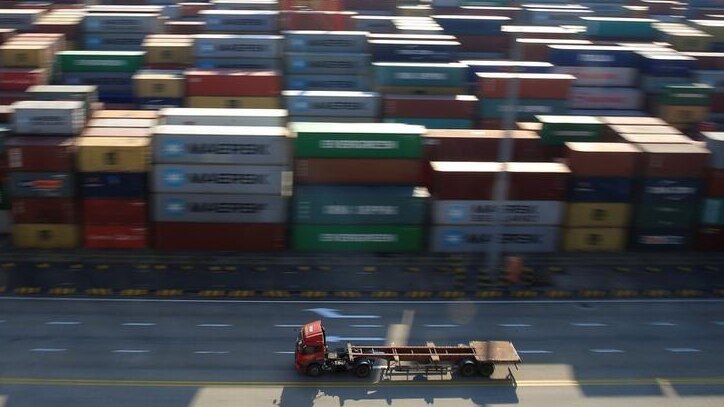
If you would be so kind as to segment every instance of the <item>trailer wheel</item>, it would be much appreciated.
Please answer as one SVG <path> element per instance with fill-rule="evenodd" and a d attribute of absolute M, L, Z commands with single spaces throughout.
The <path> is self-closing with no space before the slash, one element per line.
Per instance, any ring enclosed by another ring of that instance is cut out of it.
<path fill-rule="evenodd" d="M 313 377 L 318 377 L 323 373 L 322 368 L 320 364 L 316 363 L 312 363 L 307 367 L 306 372 L 307 375 Z"/>
<path fill-rule="evenodd" d="M 459 372 L 461 376 L 466 377 L 470 377 L 474 375 L 476 371 L 476 367 L 474 362 L 473 361 L 468 359 L 461 362 L 459 369 Z"/>
<path fill-rule="evenodd" d="M 364 378 L 368 377 L 371 373 L 372 370 L 370 364 L 367 362 L 362 362 L 355 365 L 354 369 L 354 373 L 356 377 L 360 378 Z"/>
<path fill-rule="evenodd" d="M 495 365 L 492 363 L 481 363 L 478 369 L 480 375 L 486 377 L 490 377 L 493 373 L 495 369 Z"/>

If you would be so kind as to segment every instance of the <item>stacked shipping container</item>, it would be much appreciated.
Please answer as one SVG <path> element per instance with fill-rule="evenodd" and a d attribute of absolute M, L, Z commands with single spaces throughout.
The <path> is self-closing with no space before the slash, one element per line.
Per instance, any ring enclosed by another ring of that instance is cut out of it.
<path fill-rule="evenodd" d="M 712 154 L 709 164 L 701 218 L 701 224 L 698 230 L 697 248 L 701 250 L 711 250 L 720 251 L 724 249 L 724 133 L 706 132 L 704 135 L 707 145 Z"/>

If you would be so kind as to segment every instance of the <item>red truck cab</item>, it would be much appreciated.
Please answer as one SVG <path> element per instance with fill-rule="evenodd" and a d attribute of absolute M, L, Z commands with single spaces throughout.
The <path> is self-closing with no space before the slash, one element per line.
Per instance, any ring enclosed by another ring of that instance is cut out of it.
<path fill-rule="evenodd" d="M 316 362 L 323 362 L 327 351 L 326 338 L 326 334 L 322 324 L 321 319 L 307 324 L 300 329 L 295 348 L 295 366 L 297 371 L 301 373 L 307 373 L 308 367 Z"/>

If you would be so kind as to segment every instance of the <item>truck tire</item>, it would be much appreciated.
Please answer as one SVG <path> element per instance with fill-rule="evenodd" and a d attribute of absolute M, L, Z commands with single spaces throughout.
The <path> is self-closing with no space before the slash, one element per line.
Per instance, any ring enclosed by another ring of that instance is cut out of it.
<path fill-rule="evenodd" d="M 317 363 L 311 363 L 306 369 L 306 374 L 311 377 L 320 377 L 323 372 L 321 365 Z"/>
<path fill-rule="evenodd" d="M 495 369 L 495 365 L 492 363 L 481 363 L 479 366 L 478 370 L 480 375 L 484 377 L 490 377 L 493 373 Z"/>
<path fill-rule="evenodd" d="M 476 372 L 476 366 L 474 361 L 468 359 L 461 362 L 459 368 L 459 372 L 461 376 L 465 377 L 469 377 L 473 376 Z"/>
<path fill-rule="evenodd" d="M 372 369 L 371 365 L 367 362 L 362 362 L 357 364 L 356 364 L 354 368 L 354 375 L 359 378 L 364 378 L 368 377 L 371 373 Z"/>

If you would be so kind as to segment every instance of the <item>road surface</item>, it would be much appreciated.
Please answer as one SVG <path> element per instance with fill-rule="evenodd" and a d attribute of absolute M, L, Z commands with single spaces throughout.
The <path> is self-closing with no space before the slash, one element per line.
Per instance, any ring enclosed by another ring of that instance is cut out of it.
<path fill-rule="evenodd" d="M 718 406 L 724 404 L 724 300 L 695 300 L 560 302 L 439 302 L 227 301 L 0 298 L 0 406 L 143 406 L 164 407 L 289 406 L 445 406 L 622 406 Z M 408 343 L 463 343 L 473 339 L 512 339 L 525 362 L 515 374 L 516 384 L 503 379 L 508 371 L 498 370 L 493 380 L 407 377 L 370 381 L 360 380 L 344 375 L 311 379 L 297 375 L 292 366 L 295 331 L 299 325 L 321 317 L 327 326 L 330 342 L 385 343 L 389 326 L 400 322 L 405 309 L 415 312 Z"/>

